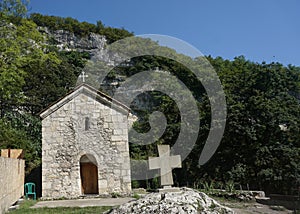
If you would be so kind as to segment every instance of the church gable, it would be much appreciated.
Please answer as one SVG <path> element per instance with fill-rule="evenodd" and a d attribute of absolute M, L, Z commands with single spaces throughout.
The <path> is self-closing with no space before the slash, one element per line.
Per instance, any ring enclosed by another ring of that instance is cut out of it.
<path fill-rule="evenodd" d="M 68 197 L 77 197 L 84 194 L 100 194 L 114 192 L 127 193 L 131 190 L 130 167 L 128 139 L 128 108 L 106 96 L 101 96 L 96 91 L 87 86 L 82 85 L 42 113 L 42 158 L 43 176 L 42 174 L 43 192 L 43 197 L 47 198 Z M 89 176 L 91 176 L 87 179 L 83 179 Z"/>
<path fill-rule="evenodd" d="M 129 112 L 129 108 L 123 104 L 118 101 L 99 91 L 85 84 L 82 84 L 77 87 L 72 91 L 64 97 L 53 104 L 45 110 L 40 113 L 40 117 L 43 119 L 47 117 L 74 99 L 78 96 L 83 94 L 90 98 L 88 102 L 98 102 L 103 104 L 104 105 L 109 106 L 109 108 L 115 109 L 121 113 L 128 114 Z M 81 101 L 85 102 L 88 100 L 83 100 Z"/>

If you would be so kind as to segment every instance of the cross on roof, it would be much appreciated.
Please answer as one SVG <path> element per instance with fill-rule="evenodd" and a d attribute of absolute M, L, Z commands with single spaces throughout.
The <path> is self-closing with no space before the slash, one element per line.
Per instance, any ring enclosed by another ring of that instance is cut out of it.
<path fill-rule="evenodd" d="M 170 146 L 168 145 L 158 145 L 158 147 L 159 157 L 149 157 L 149 169 L 160 169 L 161 182 L 161 186 L 168 186 L 173 185 L 172 167 L 173 168 L 181 168 L 181 156 L 179 155 L 174 156 L 170 156 Z"/>
<path fill-rule="evenodd" d="M 85 78 L 89 76 L 84 74 L 86 73 L 83 71 L 82 72 L 79 76 L 79 78 L 83 78 L 82 79 L 83 84 L 85 82 Z"/>

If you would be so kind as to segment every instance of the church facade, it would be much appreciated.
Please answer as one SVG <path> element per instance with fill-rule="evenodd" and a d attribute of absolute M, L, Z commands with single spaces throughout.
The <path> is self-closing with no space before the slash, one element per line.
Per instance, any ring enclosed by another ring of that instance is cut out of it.
<path fill-rule="evenodd" d="M 129 109 L 122 104 L 102 93 L 87 85 L 83 84 L 76 88 L 66 96 L 51 106 L 40 114 L 42 121 L 42 198 L 74 198 L 82 195 L 97 194 L 107 194 L 115 192 L 122 194 L 127 194 L 131 192 L 131 177 L 128 138 L 128 123 Z"/>

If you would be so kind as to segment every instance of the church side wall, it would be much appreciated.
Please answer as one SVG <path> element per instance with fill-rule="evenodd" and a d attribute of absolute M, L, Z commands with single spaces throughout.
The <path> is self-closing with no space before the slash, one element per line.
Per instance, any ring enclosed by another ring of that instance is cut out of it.
<path fill-rule="evenodd" d="M 131 181 L 128 139 L 127 116 L 105 105 L 98 102 L 82 93 L 43 120 L 42 125 L 43 140 L 42 141 L 42 194 L 43 198 L 59 198 L 63 197 L 70 198 L 74 198 L 82 195 L 80 172 L 80 159 L 82 155 L 89 154 L 96 158 L 98 169 L 98 178 L 99 194 L 118 192 L 125 195 L 131 191 Z"/>

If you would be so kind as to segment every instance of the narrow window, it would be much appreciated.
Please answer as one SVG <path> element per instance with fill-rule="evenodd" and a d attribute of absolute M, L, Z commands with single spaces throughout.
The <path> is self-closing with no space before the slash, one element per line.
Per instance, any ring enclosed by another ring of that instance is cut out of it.
<path fill-rule="evenodd" d="M 85 131 L 89 130 L 90 126 L 90 122 L 89 117 L 86 117 L 85 120 Z"/>

